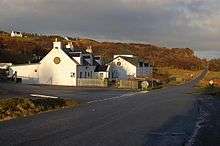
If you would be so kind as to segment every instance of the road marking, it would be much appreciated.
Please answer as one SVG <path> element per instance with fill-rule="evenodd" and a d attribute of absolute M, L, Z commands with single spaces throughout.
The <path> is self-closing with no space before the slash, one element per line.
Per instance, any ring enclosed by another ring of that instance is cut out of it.
<path fill-rule="evenodd" d="M 139 91 L 141 92 L 129 93 L 118 96 L 113 97 L 104 99 L 96 100 L 91 101 L 87 102 L 88 104 L 100 102 L 111 100 L 119 99 L 124 98 L 124 99 L 134 95 L 141 94 L 143 94 L 148 92 L 150 91 Z"/>
<path fill-rule="evenodd" d="M 52 96 L 45 95 L 35 94 L 30 94 L 30 96 L 35 97 L 49 98 L 56 99 L 60 97 Z"/>

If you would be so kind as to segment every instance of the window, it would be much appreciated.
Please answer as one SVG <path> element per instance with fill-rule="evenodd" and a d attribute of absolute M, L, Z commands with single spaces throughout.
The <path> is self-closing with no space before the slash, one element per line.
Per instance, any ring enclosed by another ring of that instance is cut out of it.
<path fill-rule="evenodd" d="M 117 62 L 117 66 L 121 66 L 121 62 Z"/>
<path fill-rule="evenodd" d="M 84 75 L 85 79 L 87 76 L 87 72 L 85 72 Z"/>
<path fill-rule="evenodd" d="M 92 79 L 93 76 L 93 72 L 91 70 L 90 75 Z"/>
<path fill-rule="evenodd" d="M 80 78 L 82 78 L 82 72 L 80 72 Z"/>
<path fill-rule="evenodd" d="M 90 77 L 90 73 L 88 71 L 88 77 Z"/>
<path fill-rule="evenodd" d="M 139 67 L 143 67 L 143 62 L 139 62 Z"/>
<path fill-rule="evenodd" d="M 148 67 L 150 65 L 148 63 L 144 63 L 144 67 Z"/>
<path fill-rule="evenodd" d="M 62 60 L 58 57 L 56 57 L 55 56 L 54 61 L 55 64 L 59 64 L 61 61 Z"/>
<path fill-rule="evenodd" d="M 75 73 L 71 72 L 70 75 L 71 73 L 70 77 L 75 77 Z"/>
<path fill-rule="evenodd" d="M 102 73 L 101 73 L 99 74 L 102 79 L 104 74 Z"/>

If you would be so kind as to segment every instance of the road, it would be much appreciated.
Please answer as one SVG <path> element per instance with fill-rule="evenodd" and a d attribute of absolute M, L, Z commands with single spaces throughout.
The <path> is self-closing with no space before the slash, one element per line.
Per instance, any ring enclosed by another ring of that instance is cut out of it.
<path fill-rule="evenodd" d="M 199 77 L 193 81 L 184 85 L 171 87 L 153 91 L 146 93 L 131 94 L 114 98 L 109 98 L 109 100 L 95 100 L 89 104 L 83 104 L 80 108 L 72 109 L 68 109 L 40 114 L 30 117 L 17 119 L 0 123 L 0 145 L 6 146 L 9 145 L 35 146 L 46 145 L 56 145 L 61 146 L 65 145 L 84 146 L 144 146 L 148 145 L 151 146 L 182 145 L 191 134 L 193 130 L 196 119 L 196 110 L 194 106 L 196 101 L 196 95 L 192 94 L 193 88 L 200 79 L 204 76 L 205 72 Z"/>
<path fill-rule="evenodd" d="M 90 88 L 82 87 L 84 88 L 76 87 L 67 87 L 55 86 L 35 85 L 16 84 L 14 83 L 6 83 L 0 82 L 0 97 L 2 98 L 15 97 L 29 97 L 31 93 L 32 94 L 36 94 L 43 95 L 53 96 L 65 98 L 71 98 L 84 102 L 93 100 L 97 100 L 107 98 L 113 97 L 120 96 L 124 94 L 133 93 L 133 92 L 128 90 L 124 90 L 108 88 Z"/>

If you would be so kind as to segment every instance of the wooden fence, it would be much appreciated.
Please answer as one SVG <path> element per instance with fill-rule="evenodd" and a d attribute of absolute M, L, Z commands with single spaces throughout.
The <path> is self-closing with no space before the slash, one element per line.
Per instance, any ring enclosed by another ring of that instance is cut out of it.
<path fill-rule="evenodd" d="M 108 81 L 107 80 L 97 79 L 93 79 L 79 78 L 81 79 L 77 79 L 77 86 L 86 86 L 84 87 L 88 86 L 101 87 L 107 87 L 108 85 Z"/>
<path fill-rule="evenodd" d="M 118 83 L 118 88 L 131 89 L 140 89 L 141 87 L 141 82 L 136 80 L 119 80 Z"/>

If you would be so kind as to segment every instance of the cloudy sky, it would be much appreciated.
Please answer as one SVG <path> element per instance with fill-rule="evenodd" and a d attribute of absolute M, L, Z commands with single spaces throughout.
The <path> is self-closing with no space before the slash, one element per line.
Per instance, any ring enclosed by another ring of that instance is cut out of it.
<path fill-rule="evenodd" d="M 220 0 L 0 0 L 0 29 L 9 31 L 11 26 L 18 31 L 33 32 L 38 32 L 46 34 L 55 34 L 70 35 L 74 37 L 82 36 L 83 37 L 88 37 L 100 40 L 108 40 L 132 42 L 143 42 L 170 47 L 190 47 L 196 50 L 220 50 Z"/>

